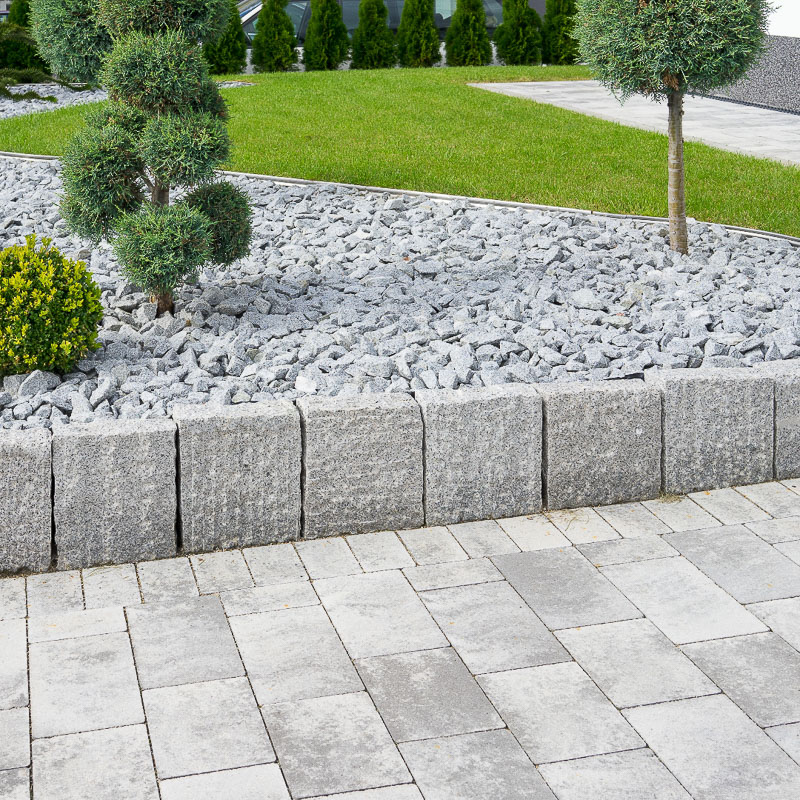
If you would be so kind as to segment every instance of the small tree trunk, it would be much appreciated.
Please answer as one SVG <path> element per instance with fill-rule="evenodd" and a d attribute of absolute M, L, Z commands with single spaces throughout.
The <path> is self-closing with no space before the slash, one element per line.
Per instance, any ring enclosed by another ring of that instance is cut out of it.
<path fill-rule="evenodd" d="M 152 205 L 165 206 L 169 205 L 170 193 L 170 189 L 169 185 L 163 185 L 155 180 L 152 191 L 151 199 Z M 168 291 L 151 296 L 151 302 L 157 302 L 157 315 L 161 315 L 167 312 L 171 312 L 174 307 L 172 292 Z"/>
<path fill-rule="evenodd" d="M 167 312 L 171 312 L 174 308 L 173 296 L 171 291 L 167 291 L 159 294 L 152 295 L 150 298 L 151 302 L 157 303 L 157 315 L 159 316 Z"/>
<path fill-rule="evenodd" d="M 151 201 L 153 205 L 161 206 L 165 206 L 169 205 L 170 193 L 170 188 L 168 185 L 164 186 L 156 181 L 153 186 L 151 197 Z"/>
<path fill-rule="evenodd" d="M 671 92 L 668 98 L 669 120 L 668 130 L 669 138 L 669 154 L 668 158 L 669 180 L 668 196 L 670 245 L 673 250 L 683 254 L 688 254 L 688 237 L 686 217 L 684 163 L 683 130 L 682 121 L 684 96 L 684 92 Z"/>

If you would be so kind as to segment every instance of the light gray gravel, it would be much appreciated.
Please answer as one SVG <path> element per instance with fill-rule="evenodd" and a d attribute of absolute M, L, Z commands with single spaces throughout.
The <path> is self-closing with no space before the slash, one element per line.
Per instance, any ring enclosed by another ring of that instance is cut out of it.
<path fill-rule="evenodd" d="M 23 427 L 106 417 L 150 417 L 170 415 L 173 403 L 237 403 L 308 394 L 342 395 L 525 382 L 624 378 L 654 367 L 744 366 L 767 360 L 800 358 L 800 251 L 787 241 L 750 237 L 708 224 L 691 225 L 692 256 L 683 258 L 668 250 L 666 225 L 523 209 L 472 206 L 465 202 L 364 192 L 333 186 L 281 185 L 261 179 L 237 179 L 253 198 L 255 235 L 251 255 L 226 270 L 209 269 L 177 293 L 175 315 L 155 319 L 155 305 L 121 276 L 106 244 L 93 249 L 68 235 L 56 209 L 60 183 L 57 163 L 5 159 L 0 162 L 0 246 L 8 246 L 32 232 L 49 236 L 66 254 L 88 260 L 102 291 L 106 315 L 100 336 L 104 348 L 80 362 L 77 371 L 61 378 L 44 374 L 6 377 L 0 396 L 0 426 Z"/>
<path fill-rule="evenodd" d="M 106 90 L 96 89 L 79 90 L 75 91 L 62 87 L 57 84 L 25 84 L 8 87 L 10 92 L 17 94 L 21 94 L 31 90 L 43 97 L 50 96 L 56 97 L 56 102 L 41 100 L 12 100 L 5 98 L 0 98 L 0 119 L 14 117 L 36 112 L 51 111 L 60 107 L 79 105 L 104 100 L 107 96 Z"/>

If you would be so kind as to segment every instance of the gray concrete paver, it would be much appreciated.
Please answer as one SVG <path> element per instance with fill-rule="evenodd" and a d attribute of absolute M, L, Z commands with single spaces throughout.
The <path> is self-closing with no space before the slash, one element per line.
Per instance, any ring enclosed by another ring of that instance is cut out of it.
<path fill-rule="evenodd" d="M 436 589 L 505 580 L 503 576 L 486 557 L 469 560 L 419 566 L 406 568 L 403 572 L 415 590 L 419 592 Z"/>
<path fill-rule="evenodd" d="M 242 552 L 238 550 L 230 550 L 190 556 L 190 560 L 195 576 L 200 594 L 207 594 L 252 587 L 254 583 Z"/>
<path fill-rule="evenodd" d="M 780 519 L 772 519 L 760 522 L 746 523 L 745 527 L 751 530 L 764 540 L 772 544 L 784 542 L 800 540 L 800 517 L 788 517 Z"/>
<path fill-rule="evenodd" d="M 161 800 L 291 800 L 279 767 L 276 763 L 259 765 L 164 780 L 160 782 Z"/>
<path fill-rule="evenodd" d="M 26 623 L 24 619 L 14 619 L 0 622 L 0 676 L 0 709 L 7 709 L 28 705 L 28 672 Z"/>
<path fill-rule="evenodd" d="M 126 564 L 82 569 L 82 576 L 86 609 L 94 609 L 112 606 L 128 606 L 141 603 L 141 599 L 136 570 L 134 564 Z"/>
<path fill-rule="evenodd" d="M 476 558 L 507 553 L 519 552 L 519 548 L 495 520 L 486 520 L 449 525 L 448 528 L 462 547 L 466 551 L 470 558 Z"/>
<path fill-rule="evenodd" d="M 28 707 L 21 707 L 0 711 L 0 754 L 0 770 L 7 770 L 28 767 L 30 762 L 29 711 Z"/>
<path fill-rule="evenodd" d="M 27 617 L 25 586 L 25 577 L 8 577 L 10 578 L 0 579 L 0 621 L 11 619 L 17 619 Z"/>
<path fill-rule="evenodd" d="M 295 582 L 308 579 L 308 574 L 297 552 L 291 542 L 273 545 L 245 548 L 242 552 L 255 582 L 256 586 Z"/>
<path fill-rule="evenodd" d="M 468 556 L 447 528 L 442 526 L 397 531 L 399 536 L 418 565 L 443 563 L 451 561 L 466 560 Z"/>
<path fill-rule="evenodd" d="M 7 770 L 0 771 L 0 796 L 5 800 L 30 800 L 30 777 L 28 768 L 23 768 L 19 769 Z"/>
<path fill-rule="evenodd" d="M 84 609 L 84 603 L 80 570 L 62 572 L 53 572 L 27 576 L 27 591 L 28 617 Z"/>
<path fill-rule="evenodd" d="M 137 572 L 144 602 L 150 603 L 185 598 L 196 597 L 199 593 L 189 559 L 184 557 L 137 563 Z"/>
<path fill-rule="evenodd" d="M 367 572 L 408 567 L 414 567 L 414 561 L 396 534 L 392 531 L 382 531 L 378 532 L 346 536 L 347 542 L 363 570 Z"/>
<path fill-rule="evenodd" d="M 296 549 L 311 579 L 320 579 L 359 574 L 364 572 L 343 537 L 337 537 L 295 542 Z"/>

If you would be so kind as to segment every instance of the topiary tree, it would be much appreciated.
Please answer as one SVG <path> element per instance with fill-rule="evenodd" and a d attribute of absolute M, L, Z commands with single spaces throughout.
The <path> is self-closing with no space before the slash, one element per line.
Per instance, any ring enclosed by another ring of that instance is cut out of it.
<path fill-rule="evenodd" d="M 445 38 L 446 57 L 448 66 L 480 66 L 490 64 L 492 56 L 492 49 L 486 26 L 486 18 L 482 0 L 457 0 L 457 5 Z"/>
<path fill-rule="evenodd" d="M 211 74 L 233 74 L 242 72 L 246 68 L 247 58 L 247 40 L 241 21 L 236 0 L 229 0 L 230 10 L 228 23 L 219 37 L 207 40 L 203 46 L 203 54 L 209 64 Z"/>
<path fill-rule="evenodd" d="M 670 240 L 671 248 L 683 254 L 689 252 L 686 219 L 682 120 L 685 93 L 690 92 L 702 94 L 737 81 L 762 54 L 770 6 L 769 0 L 671 0 L 667 2 L 652 0 L 579 0 L 576 32 L 582 56 L 603 84 L 623 100 L 638 93 L 656 100 L 668 99 L 668 155 Z"/>
<path fill-rule="evenodd" d="M 252 43 L 251 61 L 256 72 L 273 72 L 289 70 L 298 61 L 297 44 L 293 23 L 285 10 L 286 0 L 268 0 L 263 5 L 257 19 L 255 36 Z"/>
<path fill-rule="evenodd" d="M 503 21 L 494 33 L 494 40 L 497 50 L 497 56 L 507 65 L 533 65 L 540 64 L 542 60 L 542 22 L 537 11 L 529 6 L 527 0 L 503 0 Z"/>
<path fill-rule="evenodd" d="M 434 8 L 434 0 L 405 0 L 397 33 L 397 54 L 400 65 L 406 67 L 430 67 L 441 60 L 439 36 L 435 25 Z"/>
<path fill-rule="evenodd" d="M 214 183 L 215 171 L 229 156 L 229 141 L 225 125 L 226 109 L 215 83 L 210 79 L 199 41 L 219 34 L 227 22 L 229 0 L 182 0 L 170 4 L 159 0 L 99 0 L 96 22 L 114 40 L 114 48 L 104 59 L 101 78 L 109 93 L 109 102 L 86 115 L 86 126 L 69 144 L 63 159 L 61 213 L 72 231 L 95 242 L 104 237 L 111 241 L 124 273 L 157 301 L 159 313 L 172 308 L 172 290 L 207 261 L 226 265 L 247 254 L 250 238 L 250 212 L 246 195 L 229 183 Z M 171 193 L 178 187 L 184 192 L 181 199 L 170 205 Z M 60 59 L 64 46 L 58 42 L 53 50 Z M 50 31 L 41 44 L 47 53 Z M 33 0 L 46 4 L 54 0 Z"/>
<path fill-rule="evenodd" d="M 576 7 L 576 0 L 547 0 L 543 28 L 543 57 L 545 62 L 552 65 L 570 65 L 576 62 L 578 55 L 578 46 L 574 34 Z"/>
<path fill-rule="evenodd" d="M 347 57 L 350 47 L 348 32 L 343 20 L 341 7 L 336 0 L 311 0 L 311 15 L 304 44 L 303 62 L 307 70 L 336 70 Z"/>
<path fill-rule="evenodd" d="M 388 12 L 383 0 L 361 0 L 359 7 L 359 23 L 353 35 L 352 46 L 352 59 L 351 68 L 358 69 L 389 68 L 394 66 L 397 60 L 394 35 L 387 25 Z"/>

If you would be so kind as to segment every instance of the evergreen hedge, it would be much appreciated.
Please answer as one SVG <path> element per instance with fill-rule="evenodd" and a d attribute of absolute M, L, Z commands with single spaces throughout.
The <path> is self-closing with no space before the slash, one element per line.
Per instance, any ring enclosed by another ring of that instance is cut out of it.
<path fill-rule="evenodd" d="M 30 24 L 30 5 L 29 0 L 13 0 L 10 7 L 8 16 L 5 22 L 0 24 L 10 27 L 4 29 L 3 33 L 7 34 L 0 38 L 0 69 L 26 70 L 30 69 L 47 72 L 49 68 L 39 54 L 34 41 L 23 35 L 28 31 Z M 17 35 L 8 36 L 12 31 Z"/>
<path fill-rule="evenodd" d="M 203 54 L 208 63 L 211 74 L 235 74 L 240 73 L 245 69 L 247 60 L 247 38 L 243 30 L 236 0 L 230 0 L 230 14 L 228 24 L 219 36 L 205 41 L 203 47 Z"/>
<path fill-rule="evenodd" d="M 491 63 L 492 50 L 486 26 L 486 18 L 482 0 L 457 0 L 457 5 L 445 38 L 446 57 L 448 66 L 482 66 Z"/>
<path fill-rule="evenodd" d="M 342 17 L 342 10 L 336 0 L 311 0 L 311 15 L 304 44 L 303 62 L 307 70 L 336 70 L 348 56 L 350 45 L 348 33 Z"/>
<path fill-rule="evenodd" d="M 431 67 L 441 60 L 439 36 L 435 25 L 434 0 L 405 0 L 397 33 L 397 54 L 400 65 L 406 67 Z"/>
<path fill-rule="evenodd" d="M 268 0 L 263 5 L 257 19 L 255 36 L 252 43 L 251 62 L 256 72 L 273 72 L 289 70 L 298 61 L 297 44 L 293 23 L 285 10 L 286 0 Z"/>
<path fill-rule="evenodd" d="M 576 0 L 547 0 L 543 29 L 543 58 L 546 63 L 553 65 L 571 65 L 575 63 L 578 57 L 578 45 L 574 35 L 576 7 Z"/>
<path fill-rule="evenodd" d="M 498 58 L 508 65 L 533 65 L 540 64 L 542 60 L 542 22 L 537 11 L 529 6 L 527 0 L 503 0 L 503 21 L 496 30 L 494 36 Z"/>
<path fill-rule="evenodd" d="M 389 68 L 394 66 L 397 60 L 394 35 L 387 25 L 388 12 L 383 0 L 361 0 L 359 7 L 359 24 L 353 35 L 352 46 L 352 59 L 351 68 L 356 69 Z"/>

